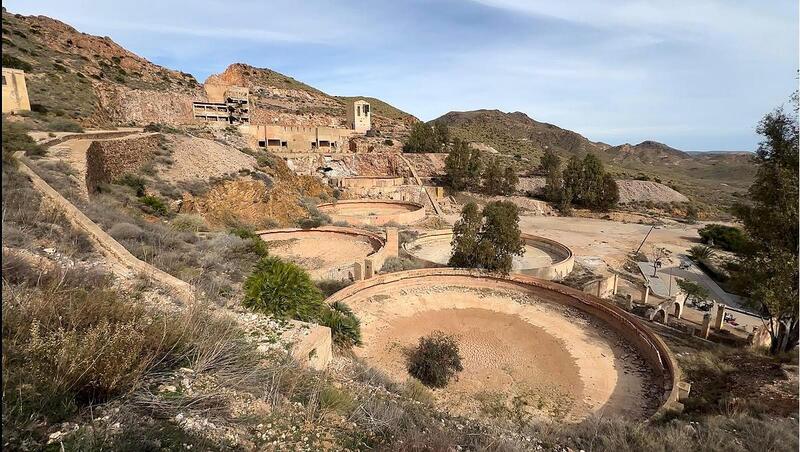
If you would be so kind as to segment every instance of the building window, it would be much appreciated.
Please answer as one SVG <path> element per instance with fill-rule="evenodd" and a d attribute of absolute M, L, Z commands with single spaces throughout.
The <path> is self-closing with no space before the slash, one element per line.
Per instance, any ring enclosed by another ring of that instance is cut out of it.
<path fill-rule="evenodd" d="M 364 116 L 365 114 L 365 116 L 369 114 L 369 104 L 363 106 Z"/>
<path fill-rule="evenodd" d="M 2 85 L 7 85 L 6 75 L 2 75 Z"/>
<path fill-rule="evenodd" d="M 361 116 L 361 107 L 360 105 L 356 107 L 357 109 L 357 116 Z"/>

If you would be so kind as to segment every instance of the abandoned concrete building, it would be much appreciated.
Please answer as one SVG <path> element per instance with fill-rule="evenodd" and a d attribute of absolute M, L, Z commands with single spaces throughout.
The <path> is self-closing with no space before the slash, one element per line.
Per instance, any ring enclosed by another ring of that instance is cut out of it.
<path fill-rule="evenodd" d="M 21 111 L 31 111 L 27 88 L 25 80 L 25 74 L 22 70 L 2 67 L 2 113 L 15 113 Z"/>
<path fill-rule="evenodd" d="M 347 122 L 348 127 L 359 133 L 364 133 L 371 129 L 371 117 L 370 104 L 367 102 L 362 100 L 358 100 L 351 103 L 348 103 L 346 108 Z"/>
<path fill-rule="evenodd" d="M 206 92 L 208 96 L 208 102 L 204 102 L 200 101 L 192 103 L 193 116 L 195 120 L 211 122 L 224 122 L 228 124 L 246 124 L 250 122 L 249 105 L 249 89 L 244 87 L 210 85 L 205 87 Z"/>
<path fill-rule="evenodd" d="M 327 127 L 312 127 L 272 125 L 268 126 L 260 125 L 250 125 L 250 131 L 255 134 L 258 146 L 274 152 L 295 152 L 299 153 L 312 151 L 333 152 L 346 152 L 349 137 L 353 134 L 353 130 Z"/>

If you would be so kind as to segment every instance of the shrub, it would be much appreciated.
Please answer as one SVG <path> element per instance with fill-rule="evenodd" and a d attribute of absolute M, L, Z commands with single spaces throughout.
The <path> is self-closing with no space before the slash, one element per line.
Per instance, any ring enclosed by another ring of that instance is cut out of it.
<path fill-rule="evenodd" d="M 703 243 L 719 247 L 724 250 L 739 253 L 745 251 L 747 246 L 747 238 L 743 231 L 735 227 L 716 224 L 709 224 L 697 231 Z"/>
<path fill-rule="evenodd" d="M 710 247 L 706 246 L 699 245 L 695 245 L 690 248 L 689 252 L 689 256 L 694 260 L 698 262 L 709 259 L 714 256 L 714 251 Z"/>
<path fill-rule="evenodd" d="M 54 119 L 47 124 L 47 130 L 51 131 L 72 132 L 80 133 L 84 132 L 83 128 L 76 122 L 68 119 Z"/>
<path fill-rule="evenodd" d="M 151 210 L 153 214 L 160 215 L 166 215 L 168 212 L 168 208 L 164 201 L 160 197 L 150 195 L 140 196 L 139 200 L 142 204 Z"/>
<path fill-rule="evenodd" d="M 266 242 L 252 230 L 246 227 L 231 228 L 230 233 L 248 241 L 248 250 L 260 257 L 265 257 L 269 255 L 268 246 Z"/>
<path fill-rule="evenodd" d="M 171 224 L 173 228 L 179 231 L 199 232 L 207 230 L 207 225 L 202 216 L 191 214 L 179 214 L 172 220 Z"/>
<path fill-rule="evenodd" d="M 40 146 L 27 134 L 28 128 L 18 123 L 7 121 L 4 116 L 2 123 L 2 139 L 3 161 L 9 162 L 14 152 L 22 151 L 29 156 L 37 156 L 45 154 L 45 150 Z"/>
<path fill-rule="evenodd" d="M 350 281 L 330 279 L 320 280 L 316 281 L 316 285 L 322 292 L 327 298 L 342 289 L 350 285 Z"/>
<path fill-rule="evenodd" d="M 143 178 L 130 174 L 125 174 L 125 175 L 113 182 L 116 183 L 114 184 L 127 186 L 133 189 L 137 197 L 141 197 L 145 195 L 145 182 Z"/>
<path fill-rule="evenodd" d="M 342 303 L 329 306 L 324 303 L 322 292 L 314 284 L 306 272 L 298 266 L 274 257 L 265 257 L 258 262 L 253 272 L 246 280 L 244 284 L 245 295 L 243 305 L 255 311 L 281 318 L 315 322 L 331 328 L 334 342 L 342 347 L 361 344 L 360 323 L 349 307 Z"/>
<path fill-rule="evenodd" d="M 144 231 L 139 226 L 129 223 L 116 223 L 108 230 L 108 234 L 118 240 L 131 239 L 139 239 L 143 237 Z"/>
<path fill-rule="evenodd" d="M 428 386 L 438 388 L 444 387 L 457 373 L 463 370 L 458 344 L 454 338 L 439 331 L 435 331 L 431 334 L 420 338 L 418 346 L 409 352 L 407 356 L 407 369 L 410 374 Z"/>
<path fill-rule="evenodd" d="M 403 257 L 390 257 L 384 261 L 384 263 L 381 268 L 381 272 L 393 272 L 417 269 L 421 266 L 416 262 L 410 259 Z"/>
<path fill-rule="evenodd" d="M 244 283 L 245 296 L 243 302 L 244 306 L 259 312 L 273 315 L 279 318 L 291 318 L 306 321 L 318 320 L 323 306 L 323 297 L 321 291 L 315 286 L 306 272 L 295 264 L 273 257 L 265 257 L 258 262 L 253 272 Z"/>
<path fill-rule="evenodd" d="M 361 344 L 360 322 L 350 308 L 344 302 L 336 302 L 328 309 L 324 309 L 319 323 L 330 328 L 334 342 L 339 346 L 348 347 Z"/>
<path fill-rule="evenodd" d="M 401 393 L 403 396 L 420 403 L 428 405 L 432 404 L 434 400 L 433 394 L 431 392 L 427 387 L 418 380 L 414 378 L 410 378 L 406 380 L 401 389 Z"/>

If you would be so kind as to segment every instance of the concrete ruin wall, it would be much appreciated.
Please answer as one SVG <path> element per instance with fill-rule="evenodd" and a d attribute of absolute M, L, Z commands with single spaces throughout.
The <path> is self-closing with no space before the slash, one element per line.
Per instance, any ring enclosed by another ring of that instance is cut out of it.
<path fill-rule="evenodd" d="M 417 285 L 422 278 L 431 285 L 448 285 L 491 288 L 498 289 L 522 290 L 544 301 L 575 308 L 593 317 L 601 320 L 633 346 L 648 363 L 658 379 L 662 382 L 661 406 L 653 416 L 658 416 L 670 410 L 679 410 L 683 407 L 678 400 L 680 392 L 680 373 L 674 358 L 664 341 L 632 315 L 613 304 L 596 297 L 563 285 L 519 274 L 513 274 L 506 277 L 484 272 L 443 268 L 404 271 L 379 275 L 371 279 L 357 282 L 339 291 L 327 299 L 326 303 L 345 302 L 362 291 L 376 286 L 389 285 L 395 290 L 401 290 L 404 286 Z"/>
<path fill-rule="evenodd" d="M 89 193 L 96 192 L 99 184 L 111 182 L 127 173 L 134 173 L 147 163 L 153 160 L 162 138 L 159 133 L 131 138 L 122 138 L 92 142 L 87 151 L 87 162 L 86 185 Z"/>
<path fill-rule="evenodd" d="M 362 188 L 383 187 L 402 186 L 405 182 L 405 178 L 401 177 L 385 176 L 387 177 L 375 176 L 355 176 L 353 177 L 347 177 L 333 180 L 333 184 L 337 187 L 342 188 Z"/>
<path fill-rule="evenodd" d="M 283 125 L 251 125 L 246 131 L 255 138 L 256 145 L 276 153 L 333 152 L 346 152 L 348 148 L 348 141 L 353 132 L 352 130 L 331 127 L 314 127 Z"/>
<path fill-rule="evenodd" d="M 2 68 L 2 113 L 14 113 L 22 111 L 30 111 L 30 105 L 27 87 L 25 79 L 25 74 L 23 70 L 8 68 Z"/>

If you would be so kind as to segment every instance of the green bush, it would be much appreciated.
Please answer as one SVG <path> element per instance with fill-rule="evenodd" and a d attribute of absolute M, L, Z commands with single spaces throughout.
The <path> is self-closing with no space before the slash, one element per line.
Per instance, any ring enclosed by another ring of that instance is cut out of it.
<path fill-rule="evenodd" d="M 137 197 L 141 197 L 145 195 L 145 181 L 143 178 L 129 174 L 125 174 L 125 175 L 113 182 L 118 185 L 124 185 L 129 187 L 133 189 Z"/>
<path fill-rule="evenodd" d="M 416 262 L 410 259 L 403 257 L 390 257 L 385 260 L 383 265 L 381 268 L 381 272 L 393 272 L 417 269 L 421 266 Z"/>
<path fill-rule="evenodd" d="M 166 215 L 168 212 L 168 208 L 162 199 L 156 196 L 148 195 L 140 196 L 139 200 L 143 205 L 151 209 L 154 214 L 161 215 Z"/>
<path fill-rule="evenodd" d="M 245 296 L 243 302 L 244 306 L 255 311 L 281 318 L 298 320 L 317 323 L 331 328 L 334 342 L 338 345 L 347 347 L 361 344 L 360 323 L 349 307 L 342 303 L 337 303 L 332 306 L 325 305 L 323 294 L 303 269 L 292 263 L 273 257 L 264 257 L 257 263 L 253 272 L 244 283 Z"/>
<path fill-rule="evenodd" d="M 4 116 L 2 122 L 2 139 L 3 161 L 8 162 L 13 154 L 18 151 L 22 151 L 29 156 L 39 156 L 44 154 L 45 150 L 34 141 L 27 133 L 29 129 L 21 124 L 8 121 Z"/>
<path fill-rule="evenodd" d="M 248 241 L 248 250 L 260 257 L 265 257 L 269 255 L 267 243 L 251 229 L 243 226 L 231 228 L 230 233 Z"/>
<path fill-rule="evenodd" d="M 67 119 L 54 119 L 47 124 L 47 130 L 52 131 L 81 133 L 84 132 L 83 128 L 77 122 Z"/>
<path fill-rule="evenodd" d="M 456 373 L 463 370 L 458 344 L 452 336 L 445 335 L 442 331 L 435 331 L 431 334 L 420 338 L 418 346 L 407 353 L 407 369 L 410 374 L 429 387 L 441 388 L 445 386 Z"/>
<path fill-rule="evenodd" d="M 705 244 L 712 244 L 724 250 L 734 252 L 740 253 L 745 251 L 747 246 L 747 238 L 744 232 L 739 228 L 717 224 L 708 224 L 699 230 L 698 233 L 701 237 L 701 241 Z"/>

